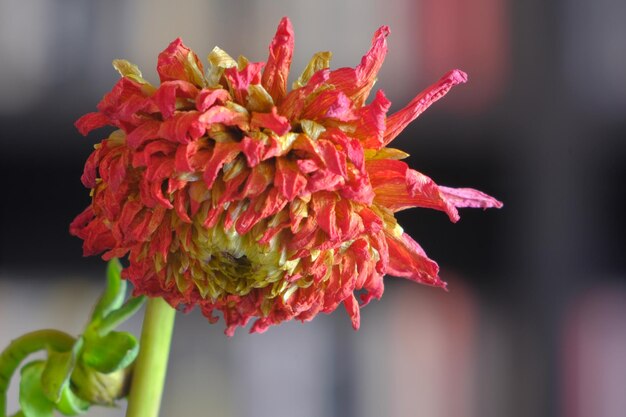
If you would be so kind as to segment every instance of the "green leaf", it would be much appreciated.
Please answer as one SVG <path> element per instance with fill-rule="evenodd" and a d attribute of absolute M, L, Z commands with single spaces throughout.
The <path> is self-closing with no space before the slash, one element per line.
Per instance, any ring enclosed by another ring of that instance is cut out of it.
<path fill-rule="evenodd" d="M 44 394 L 41 384 L 41 376 L 45 367 L 45 361 L 34 361 L 24 366 L 21 370 L 19 401 L 24 417 L 53 417 L 54 405 Z"/>
<path fill-rule="evenodd" d="M 85 347 L 82 358 L 85 364 L 98 372 L 107 374 L 126 367 L 132 363 L 138 354 L 139 346 L 137 339 L 131 334 L 127 332 L 111 332 L 102 337 L 93 337 L 86 340 Z"/>
<path fill-rule="evenodd" d="M 121 279 L 121 273 L 122 267 L 118 259 L 113 259 L 108 262 L 107 271 L 107 288 L 99 300 L 94 309 L 92 316 L 92 321 L 100 320 L 112 311 L 120 307 L 124 301 L 126 294 L 126 281 Z"/>
<path fill-rule="evenodd" d="M 81 336 L 70 351 L 60 352 L 53 350 L 49 352 L 47 361 L 41 377 L 41 384 L 44 393 L 49 400 L 56 403 L 60 400 L 62 392 L 69 380 L 75 365 L 77 356 L 81 349 L 83 344 L 83 340 Z"/>
<path fill-rule="evenodd" d="M 120 308 L 113 311 L 105 317 L 97 327 L 97 331 L 101 336 L 105 335 L 136 313 L 141 308 L 145 301 L 145 297 L 143 296 L 131 298 L 124 303 Z"/>
<path fill-rule="evenodd" d="M 75 416 L 83 414 L 87 411 L 90 406 L 90 403 L 82 399 L 75 394 L 71 389 L 68 384 L 62 391 L 60 400 L 56 405 L 57 409 L 63 414 L 67 416 Z"/>

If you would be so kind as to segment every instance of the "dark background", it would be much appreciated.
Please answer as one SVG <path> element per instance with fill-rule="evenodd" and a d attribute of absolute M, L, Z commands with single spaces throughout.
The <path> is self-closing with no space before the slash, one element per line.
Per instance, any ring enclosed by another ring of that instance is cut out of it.
<path fill-rule="evenodd" d="M 475 187 L 504 201 L 503 210 L 462 210 L 460 222 L 452 225 L 442 213 L 416 209 L 397 214 L 402 225 L 440 265 L 453 293 L 456 287 L 466 289 L 476 308 L 478 334 L 484 335 L 484 320 L 497 319 L 505 368 L 496 367 L 494 378 L 475 371 L 472 384 L 504 384 L 506 393 L 497 406 L 489 406 L 489 385 L 478 388 L 473 410 L 456 415 L 623 416 L 626 357 L 626 286 L 624 196 L 626 173 L 626 3 L 615 1 L 420 0 L 349 2 L 182 2 L 176 7 L 165 2 L 131 1 L 8 0 L 0 4 L 0 276 L 8 287 L 20 275 L 46 281 L 79 274 L 99 284 L 104 266 L 100 259 L 81 257 L 81 242 L 68 234 L 68 224 L 90 201 L 80 182 L 82 167 L 93 146 L 105 134 L 100 130 L 83 139 L 72 123 L 95 106 L 118 78 L 109 61 L 123 57 L 139 65 L 148 79 L 157 82 L 154 70 L 157 53 L 178 35 L 202 58 L 217 44 L 235 57 L 240 53 L 254 60 L 265 60 L 267 47 L 281 15 L 291 16 L 296 31 L 296 54 L 291 74 L 298 74 L 315 50 L 333 50 L 333 67 L 357 64 L 377 26 L 390 24 L 389 55 L 378 82 L 397 109 L 448 70 L 459 67 L 470 74 L 469 84 L 457 88 L 417 119 L 393 145 L 410 153 L 409 165 L 443 185 Z M 356 415 L 357 394 L 329 397 L 328 414 L 346 417 Z M 334 357 L 347 356 L 344 336 L 333 333 Z M 359 363 L 351 363 L 336 378 L 349 378 Z M 408 286 L 387 279 L 391 295 Z M 342 316 L 338 331 L 349 331 Z M 480 339 L 473 344 L 480 351 Z"/>

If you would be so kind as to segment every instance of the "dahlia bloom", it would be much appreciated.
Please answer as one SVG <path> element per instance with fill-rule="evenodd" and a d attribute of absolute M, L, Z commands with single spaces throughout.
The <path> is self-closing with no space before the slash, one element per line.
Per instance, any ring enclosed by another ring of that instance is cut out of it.
<path fill-rule="evenodd" d="M 446 287 L 438 275 L 438 266 L 397 223 L 393 213 L 416 206 L 444 211 L 454 223 L 459 219 L 457 207 L 500 207 L 502 203 L 476 190 L 441 187 L 400 160 L 408 154 L 386 146 L 415 118 L 457 84 L 467 81 L 465 73 L 454 69 L 417 96 L 403 109 L 387 117 L 390 102 L 379 89 L 369 104 L 365 104 L 386 54 L 389 29 L 384 25 L 374 35 L 371 47 L 356 68 L 329 69 L 330 52 L 316 53 L 288 92 L 287 82 L 295 40 L 289 19 L 283 18 L 271 43 L 267 62 L 250 62 L 242 56 L 236 61 L 218 47 L 209 54 L 206 72 L 197 56 L 177 38 L 158 56 L 159 87 L 146 82 L 137 67 L 121 59 L 112 64 L 123 76 L 98 105 L 98 111 L 84 116 L 75 123 L 82 135 L 108 124 L 118 129 L 96 146 L 85 166 L 82 183 L 91 190 L 92 202 L 71 224 L 70 232 L 84 240 L 84 255 L 103 253 L 103 259 L 128 256 L 129 265 L 122 274 L 135 285 L 135 293 L 164 298 L 174 307 L 199 307 L 211 323 L 217 321 L 216 311 L 222 311 L 228 336 L 255 317 L 251 332 L 259 332 L 290 318 L 308 322 L 320 312 L 329 313 L 343 303 L 356 330 L 359 326 L 359 308 L 383 294 L 383 275 L 388 274 L 433 286 Z"/>

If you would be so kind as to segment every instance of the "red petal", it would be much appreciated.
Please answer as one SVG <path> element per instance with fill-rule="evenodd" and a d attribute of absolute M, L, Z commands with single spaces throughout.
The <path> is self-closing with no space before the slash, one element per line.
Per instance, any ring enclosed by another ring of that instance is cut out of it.
<path fill-rule="evenodd" d="M 188 54 L 192 54 L 191 55 L 201 73 L 203 71 L 201 63 L 195 53 L 185 46 L 180 38 L 177 38 L 163 51 L 158 55 L 157 69 L 161 82 L 180 80 L 194 82 L 194 77 L 188 72 L 189 62 Z"/>
<path fill-rule="evenodd" d="M 127 134 L 126 143 L 131 149 L 137 149 L 147 141 L 153 139 L 159 138 L 159 130 L 161 126 L 161 122 L 157 120 L 147 120 L 141 124 Z"/>
<path fill-rule="evenodd" d="M 385 96 L 383 91 L 379 90 L 376 94 L 375 98 L 370 104 L 359 109 L 357 115 L 359 119 L 357 123 L 356 129 L 353 135 L 361 140 L 364 148 L 371 149 L 380 149 L 383 145 L 383 139 L 386 128 L 386 114 L 390 107 L 391 103 Z"/>
<path fill-rule="evenodd" d="M 255 63 L 249 63 L 241 71 L 236 67 L 232 67 L 224 69 L 224 75 L 228 81 L 232 90 L 235 99 L 239 104 L 244 105 L 246 104 L 246 99 L 248 95 L 248 87 L 253 84 L 258 84 L 261 82 L 260 71 L 266 63 L 260 62 Z"/>
<path fill-rule="evenodd" d="M 279 24 L 276 34 L 270 45 L 269 49 L 270 53 L 262 77 L 262 84 L 265 89 L 274 99 L 274 103 L 279 104 L 286 95 L 288 78 L 294 46 L 294 38 L 293 29 L 290 21 L 287 17 L 283 17 Z"/>
<path fill-rule="evenodd" d="M 384 145 L 388 144 L 402 132 L 407 125 L 415 119 L 432 104 L 444 96 L 450 89 L 456 85 L 467 81 L 467 75 L 463 72 L 459 70 L 452 70 L 444 75 L 438 82 L 432 85 L 420 93 L 404 108 L 387 118 L 387 128 L 384 139 Z"/>
<path fill-rule="evenodd" d="M 353 329 L 358 330 L 360 326 L 360 311 L 358 302 L 353 294 L 352 294 L 342 301 L 346 310 L 351 319 Z"/>
<path fill-rule="evenodd" d="M 307 183 L 307 179 L 299 170 L 295 162 L 282 158 L 277 158 L 276 165 L 276 172 L 274 181 L 275 185 L 284 197 L 291 201 L 304 189 Z"/>
<path fill-rule="evenodd" d="M 435 262 L 428 258 L 422 248 L 410 236 L 405 233 L 400 237 L 396 237 L 386 232 L 386 237 L 389 254 L 389 264 L 386 272 L 393 276 L 404 277 L 419 283 L 445 288 L 446 284 L 438 277 L 439 267 Z"/>
<path fill-rule="evenodd" d="M 206 129 L 208 129 L 214 124 L 220 123 L 229 126 L 237 126 L 244 130 L 248 130 L 248 120 L 245 114 L 235 111 L 223 106 L 216 106 L 218 105 L 210 107 L 206 112 L 202 113 L 198 120 L 205 125 Z"/>
<path fill-rule="evenodd" d="M 357 108 L 361 107 L 365 101 L 376 79 L 377 74 L 384 60 L 387 50 L 386 38 L 390 32 L 388 26 L 382 26 L 376 32 L 372 40 L 372 45 L 369 51 L 363 57 L 360 64 L 354 69 L 350 68 L 341 68 L 331 72 L 328 81 L 329 84 L 333 84 L 337 89 L 344 92 L 354 103 Z"/>
<path fill-rule="evenodd" d="M 162 122 L 159 129 L 158 134 L 161 138 L 176 142 L 185 144 L 194 141 L 204 135 L 206 128 L 206 124 L 202 120 L 203 114 L 196 111 L 189 111 L 185 112 L 178 112 L 172 117 Z"/>
<path fill-rule="evenodd" d="M 153 100 L 159 108 L 164 119 L 170 118 L 173 114 L 176 107 L 176 100 L 178 97 L 188 99 L 195 99 L 199 91 L 196 86 L 189 82 L 181 80 L 163 82 L 154 95 Z"/>
<path fill-rule="evenodd" d="M 216 103 L 223 104 L 227 101 L 231 99 L 230 95 L 227 90 L 219 88 L 214 90 L 206 89 L 201 90 L 196 97 L 196 107 L 199 112 L 204 112 L 214 105 Z"/>
<path fill-rule="evenodd" d="M 152 100 L 143 89 L 143 84 L 137 82 L 127 77 L 123 77 L 117 82 L 113 88 L 97 105 L 99 112 L 106 116 L 112 123 L 128 132 L 145 120 L 145 117 L 137 114 L 138 112 L 149 113 L 158 112 L 159 110 Z"/>
<path fill-rule="evenodd" d="M 318 121 L 327 119 L 331 119 L 343 122 L 348 122 L 356 120 L 357 116 L 354 111 L 352 102 L 344 92 L 337 89 L 332 89 L 323 91 L 311 100 L 304 109 L 300 118 Z"/>
<path fill-rule="evenodd" d="M 384 159 L 366 161 L 366 166 L 372 186 L 376 195 L 373 201 L 395 212 L 412 207 L 424 207 L 443 211 L 447 213 L 451 221 L 456 222 L 459 218 L 458 212 L 452 203 L 443 198 L 438 186 L 428 177 L 409 168 L 407 164 L 401 161 Z"/>
<path fill-rule="evenodd" d="M 290 91 L 279 106 L 279 113 L 292 121 L 299 119 L 302 112 L 305 106 L 305 99 L 326 81 L 328 80 L 330 72 L 328 69 L 324 69 L 317 72 L 312 76 L 307 85 L 298 89 Z"/>
<path fill-rule="evenodd" d="M 277 135 L 281 136 L 287 133 L 292 128 L 288 120 L 288 119 L 278 114 L 276 107 L 272 107 L 271 113 L 264 113 L 252 112 L 252 117 L 250 123 L 250 128 L 266 128 L 274 131 Z"/>
<path fill-rule="evenodd" d="M 99 112 L 93 112 L 84 115 L 75 122 L 75 126 L 79 131 L 82 135 L 86 136 L 91 131 L 104 126 L 112 124 L 110 120 L 104 115 Z"/>
<path fill-rule="evenodd" d="M 233 142 L 229 143 L 225 142 L 216 142 L 213 150 L 212 155 L 203 174 L 203 178 L 207 188 L 211 188 L 219 172 L 224 164 L 232 161 L 240 151 L 240 144 Z"/>
<path fill-rule="evenodd" d="M 467 207 L 474 208 L 502 208 L 503 203 L 488 195 L 477 190 L 469 188 L 452 188 L 441 186 L 438 187 L 443 197 L 459 208 Z"/>

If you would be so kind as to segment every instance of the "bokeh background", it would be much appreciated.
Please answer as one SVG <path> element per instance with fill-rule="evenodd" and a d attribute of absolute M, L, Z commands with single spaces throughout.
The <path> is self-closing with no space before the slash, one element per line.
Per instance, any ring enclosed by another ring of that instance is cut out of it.
<path fill-rule="evenodd" d="M 394 145 L 411 153 L 409 164 L 444 185 L 476 187 L 505 201 L 500 211 L 463 211 L 461 221 L 453 226 L 442 213 L 416 209 L 398 214 L 406 230 L 439 262 L 451 292 L 447 293 L 389 277 L 385 296 L 362 311 L 362 330 L 354 333 L 343 310 L 304 325 L 293 322 L 251 337 L 242 330 L 229 340 L 220 325 L 210 325 L 196 312 L 178 317 L 162 415 L 175 416 L 497 417 L 504 416 L 618 417 L 626 414 L 626 225 L 624 218 L 626 167 L 626 3 L 618 0 L 402 0 L 300 1 L 2 0 L 0 13 L 0 347 L 26 331 L 51 326 L 78 333 L 103 283 L 104 262 L 81 257 L 81 241 L 68 235 L 68 224 L 90 201 L 79 180 L 83 163 L 103 131 L 82 138 L 72 123 L 95 106 L 118 78 L 110 63 L 115 57 L 134 61 L 154 83 L 156 55 L 178 35 L 203 58 L 216 44 L 232 54 L 263 61 L 279 18 L 289 15 L 297 32 L 293 74 L 298 74 L 315 51 L 333 50 L 333 68 L 357 65 L 378 25 L 390 25 L 389 54 L 377 82 L 398 109 L 449 69 L 460 68 L 469 73 L 470 83 L 456 88 L 413 123 Z M 117 409 L 93 411 L 93 416 L 123 416 L 124 402 Z M 11 388 L 11 408 L 16 408 L 16 387 Z M 139 333 L 139 318 L 126 327 Z"/>

